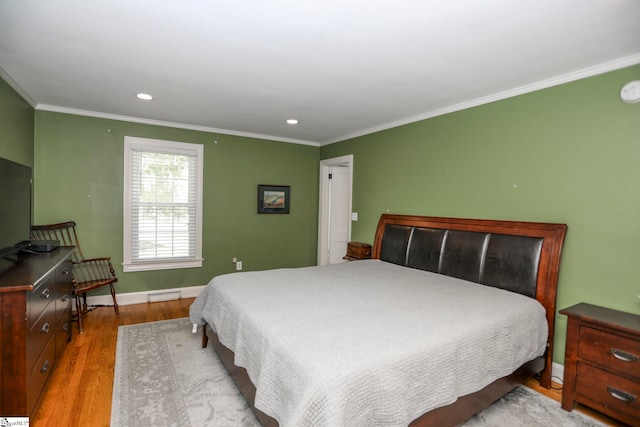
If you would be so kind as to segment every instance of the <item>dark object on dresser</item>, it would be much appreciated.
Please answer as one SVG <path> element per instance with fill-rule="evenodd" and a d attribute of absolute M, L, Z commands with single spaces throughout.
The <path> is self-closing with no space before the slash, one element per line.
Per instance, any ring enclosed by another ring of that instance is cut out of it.
<path fill-rule="evenodd" d="M 82 317 L 89 311 L 87 304 L 87 292 L 106 286 L 109 286 L 113 301 L 113 305 L 117 318 L 119 313 L 114 285 L 118 280 L 109 257 L 85 259 L 78 240 L 76 230 L 76 224 L 73 220 L 68 222 L 46 225 L 35 225 L 31 227 L 31 241 L 54 240 L 59 240 L 64 246 L 75 246 L 72 256 L 73 295 L 76 302 L 76 311 L 80 334 L 83 333 Z M 80 296 L 84 302 L 81 307 Z"/>
<path fill-rule="evenodd" d="M 36 252 L 51 252 L 61 246 L 59 240 L 33 240 L 30 245 L 29 249 Z"/>
<path fill-rule="evenodd" d="M 0 415 L 5 416 L 32 416 L 36 410 L 49 377 L 71 336 L 71 308 L 72 292 L 70 256 L 73 248 L 63 247 L 50 252 L 39 254 L 21 255 L 19 261 L 0 276 L 0 305 L 2 312 L 0 318 L 1 343 L 0 380 L 2 385 L 0 393 Z"/>
<path fill-rule="evenodd" d="M 356 260 L 369 259 L 371 258 L 372 251 L 372 247 L 370 244 L 358 242 L 349 242 L 347 248 L 347 254 L 343 259 L 350 261 Z"/>
<path fill-rule="evenodd" d="M 560 313 L 568 316 L 562 408 L 571 412 L 576 402 L 583 404 L 630 425 L 640 425 L 640 316 L 589 304 L 583 303 L 561 310 Z"/>

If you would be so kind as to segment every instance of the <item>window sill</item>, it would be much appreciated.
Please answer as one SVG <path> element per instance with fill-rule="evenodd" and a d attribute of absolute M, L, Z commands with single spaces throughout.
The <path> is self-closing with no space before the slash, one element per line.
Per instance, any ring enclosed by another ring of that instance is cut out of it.
<path fill-rule="evenodd" d="M 163 261 L 161 262 L 132 263 L 127 264 L 123 263 L 123 272 L 128 272 L 151 271 L 159 270 L 176 269 L 195 268 L 202 267 L 202 259 L 197 260 L 182 261 L 168 262 Z"/>

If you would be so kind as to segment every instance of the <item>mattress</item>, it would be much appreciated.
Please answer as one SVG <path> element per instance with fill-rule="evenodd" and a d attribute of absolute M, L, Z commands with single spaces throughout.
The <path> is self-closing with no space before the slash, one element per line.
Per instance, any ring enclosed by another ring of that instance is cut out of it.
<path fill-rule="evenodd" d="M 279 421 L 280 426 L 405 426 L 425 412 L 454 402 L 458 397 L 477 391 L 499 378 L 509 374 L 528 361 L 544 354 L 548 334 L 544 308 L 536 300 L 514 293 L 424 271 L 407 268 L 377 260 L 365 260 L 328 266 L 236 273 L 215 277 L 191 305 L 190 316 L 192 323 L 210 325 L 222 343 L 236 354 L 234 364 L 245 368 L 256 389 L 255 407 Z"/>

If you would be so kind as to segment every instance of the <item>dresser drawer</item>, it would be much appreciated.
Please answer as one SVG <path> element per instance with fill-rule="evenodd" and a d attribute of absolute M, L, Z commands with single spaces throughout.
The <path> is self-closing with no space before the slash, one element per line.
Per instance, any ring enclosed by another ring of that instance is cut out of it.
<path fill-rule="evenodd" d="M 69 311 L 58 321 L 57 328 L 55 337 L 56 345 L 56 361 L 62 353 L 65 347 L 69 340 L 72 326 L 71 321 L 71 312 Z"/>
<path fill-rule="evenodd" d="M 38 286 L 28 293 L 27 311 L 28 321 L 28 327 L 31 328 L 38 320 L 51 301 L 53 301 L 59 287 L 56 283 L 54 275 L 47 275 Z"/>
<path fill-rule="evenodd" d="M 640 381 L 640 341 L 629 339 L 615 334 L 582 325 L 580 328 L 580 333 L 578 349 L 578 355 L 580 359 L 590 361 L 616 371 L 636 378 Z"/>
<path fill-rule="evenodd" d="M 72 265 L 70 261 L 67 261 L 59 266 L 56 270 L 56 281 L 58 284 L 62 284 L 66 282 L 71 282 L 71 273 Z"/>
<path fill-rule="evenodd" d="M 55 305 L 56 317 L 56 323 L 61 319 L 61 317 L 68 313 L 71 309 L 72 299 L 71 293 L 62 289 L 56 293 Z"/>
<path fill-rule="evenodd" d="M 635 424 L 640 421 L 640 382 L 631 380 L 583 363 L 578 363 L 576 381 L 576 393 L 580 396 L 579 401 L 583 402 L 589 406 L 604 413 L 615 417 L 631 424 Z"/>
<path fill-rule="evenodd" d="M 44 385 L 51 373 L 55 360 L 55 340 L 52 340 L 30 370 L 27 382 L 27 403 L 28 413 L 31 414 L 37 401 L 42 393 Z"/>
<path fill-rule="evenodd" d="M 55 310 L 53 310 L 54 305 L 47 309 L 27 334 L 27 368 L 31 368 L 36 361 L 51 338 L 55 335 L 56 329 L 56 321 Z"/>

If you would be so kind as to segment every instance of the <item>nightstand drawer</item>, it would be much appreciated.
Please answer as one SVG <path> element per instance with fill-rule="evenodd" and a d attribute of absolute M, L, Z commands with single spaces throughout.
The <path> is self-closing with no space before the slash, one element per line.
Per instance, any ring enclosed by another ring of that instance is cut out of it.
<path fill-rule="evenodd" d="M 640 379 L 640 342 L 603 331 L 582 325 L 580 328 L 580 333 L 578 349 L 578 355 L 581 360 L 587 360 L 636 378 Z"/>
<path fill-rule="evenodd" d="M 636 420 L 640 423 L 640 382 L 634 381 L 613 374 L 586 364 L 578 363 L 576 381 L 576 393 L 582 397 L 579 400 L 585 403 L 589 406 L 606 414 L 623 419 L 627 422 L 630 420 Z M 619 415 L 624 413 L 624 418 Z"/>

